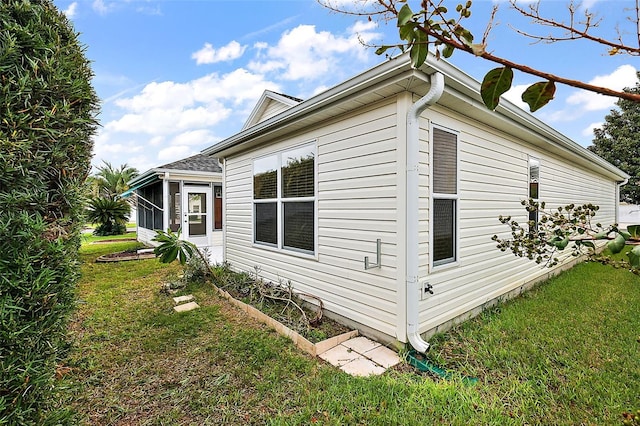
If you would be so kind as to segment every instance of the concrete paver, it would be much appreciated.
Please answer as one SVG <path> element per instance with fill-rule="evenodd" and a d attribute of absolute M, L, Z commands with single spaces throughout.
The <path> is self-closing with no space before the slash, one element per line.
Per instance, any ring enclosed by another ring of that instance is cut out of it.
<path fill-rule="evenodd" d="M 374 341 L 363 336 L 361 336 L 348 340 L 319 355 L 319 357 L 332 364 L 349 374 L 356 376 L 363 376 L 378 375 L 383 373 L 389 368 L 399 363 L 400 359 L 396 352 Z"/>

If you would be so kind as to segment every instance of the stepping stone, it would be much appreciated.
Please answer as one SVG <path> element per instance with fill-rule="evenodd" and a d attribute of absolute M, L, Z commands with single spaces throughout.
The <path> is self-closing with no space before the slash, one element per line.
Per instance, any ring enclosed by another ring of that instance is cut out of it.
<path fill-rule="evenodd" d="M 191 302 L 183 304 L 174 307 L 173 309 L 177 312 L 185 312 L 193 310 L 199 308 L 199 305 L 195 302 Z"/>
<path fill-rule="evenodd" d="M 377 347 L 381 346 L 381 344 L 377 342 L 371 340 L 364 336 L 361 336 L 348 340 L 342 343 L 346 347 L 361 354 L 363 354 L 368 351 L 376 348 Z"/>
<path fill-rule="evenodd" d="M 384 346 L 379 346 L 374 349 L 368 351 L 363 354 L 365 357 L 370 359 L 381 366 L 385 368 L 389 368 L 394 366 L 400 363 L 400 358 L 396 352 Z"/>
<path fill-rule="evenodd" d="M 360 357 L 339 367 L 340 369 L 353 376 L 365 377 L 373 375 L 378 375 L 383 374 L 386 370 L 386 368 L 382 367 L 369 359 L 362 357 Z"/>
<path fill-rule="evenodd" d="M 339 345 L 319 355 L 320 358 L 326 361 L 335 366 L 339 367 L 356 359 L 362 356 L 360 354 L 342 345 Z"/>
<path fill-rule="evenodd" d="M 175 304 L 179 304 L 192 301 L 195 299 L 193 295 L 186 295 L 184 296 L 174 297 L 173 300 Z"/>

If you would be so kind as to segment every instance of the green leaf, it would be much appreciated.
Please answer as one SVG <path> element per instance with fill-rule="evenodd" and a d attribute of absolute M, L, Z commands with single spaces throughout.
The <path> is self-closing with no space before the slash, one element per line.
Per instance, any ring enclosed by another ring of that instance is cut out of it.
<path fill-rule="evenodd" d="M 450 45 L 446 45 L 443 49 L 442 53 L 445 58 L 447 58 L 451 57 L 454 52 L 455 49 L 451 46 Z"/>
<path fill-rule="evenodd" d="M 408 4 L 404 4 L 398 13 L 398 21 L 397 25 L 398 27 L 402 27 L 413 18 L 413 13 L 411 9 Z"/>
<path fill-rule="evenodd" d="M 400 27 L 399 34 L 401 39 L 406 41 L 408 43 L 413 43 L 416 37 L 415 26 L 412 22 Z"/>
<path fill-rule="evenodd" d="M 598 240 L 607 239 L 608 237 L 608 232 L 604 231 L 602 232 L 600 232 L 595 235 L 595 239 Z"/>
<path fill-rule="evenodd" d="M 640 268 L 640 245 L 636 245 L 633 249 L 629 251 L 628 256 L 629 262 L 633 268 Z"/>
<path fill-rule="evenodd" d="M 427 37 L 425 33 L 421 31 L 416 31 L 416 39 L 411 47 L 410 56 L 412 61 L 412 65 L 417 68 L 421 66 L 426 60 L 428 52 Z"/>
<path fill-rule="evenodd" d="M 567 237 L 559 241 L 554 243 L 554 244 L 559 250 L 563 250 L 566 248 L 570 241 L 568 237 Z"/>
<path fill-rule="evenodd" d="M 631 238 L 631 234 L 628 232 L 621 230 L 618 231 L 618 232 L 625 240 L 625 241 L 630 239 Z"/>
<path fill-rule="evenodd" d="M 394 46 L 382 46 L 377 49 L 376 48 L 375 54 L 377 55 L 381 55 L 383 54 L 389 49 Z"/>
<path fill-rule="evenodd" d="M 513 72 L 511 68 L 507 67 L 502 67 L 491 70 L 484 77 L 481 87 L 481 95 L 484 102 L 488 109 L 495 110 L 499 103 L 500 96 L 510 89 L 513 78 Z"/>
<path fill-rule="evenodd" d="M 582 240 L 582 243 L 583 245 L 595 250 L 595 245 L 592 241 L 588 240 Z"/>
<path fill-rule="evenodd" d="M 607 245 L 608 249 L 614 254 L 619 253 L 624 248 L 625 244 L 625 240 L 623 236 L 621 235 L 617 235 L 615 239 L 610 241 Z"/>
<path fill-rule="evenodd" d="M 528 104 L 531 112 L 534 112 L 544 106 L 555 97 L 555 84 L 549 80 L 545 82 L 538 82 L 528 87 L 522 95 L 522 100 Z"/>
<path fill-rule="evenodd" d="M 640 240 L 640 225 L 635 224 L 637 225 L 631 225 L 627 226 L 627 230 L 630 235 L 630 239 L 631 238 L 635 240 Z"/>

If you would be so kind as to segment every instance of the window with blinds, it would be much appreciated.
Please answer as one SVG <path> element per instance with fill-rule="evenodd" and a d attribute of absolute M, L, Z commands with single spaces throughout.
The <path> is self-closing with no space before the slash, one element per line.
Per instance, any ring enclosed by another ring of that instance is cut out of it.
<path fill-rule="evenodd" d="M 540 160 L 536 158 L 530 157 L 529 160 L 529 198 L 535 200 L 533 201 L 538 201 L 539 195 L 539 180 L 540 164 Z M 532 229 L 536 229 L 538 222 L 538 211 L 530 211 L 529 214 L 529 224 Z"/>
<path fill-rule="evenodd" d="M 434 266 L 455 262 L 457 258 L 457 214 L 458 192 L 458 137 L 456 133 L 449 132 L 440 128 L 434 127 L 432 131 L 432 190 L 431 203 L 432 211 L 431 224 L 432 260 Z"/>
<path fill-rule="evenodd" d="M 315 145 L 307 145 L 255 160 L 253 174 L 254 232 L 254 242 L 273 246 L 277 248 L 297 251 L 313 254 L 315 250 L 315 208 L 316 202 L 315 191 Z"/>

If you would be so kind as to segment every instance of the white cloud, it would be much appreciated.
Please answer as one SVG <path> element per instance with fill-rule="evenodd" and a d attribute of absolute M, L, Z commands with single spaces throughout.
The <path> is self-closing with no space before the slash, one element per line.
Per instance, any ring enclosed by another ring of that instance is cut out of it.
<path fill-rule="evenodd" d="M 241 68 L 232 72 L 221 75 L 214 73 L 183 83 L 174 81 L 152 82 L 137 90 L 133 96 L 117 98 L 111 105 L 119 108 L 120 112 L 111 111 L 110 115 L 117 118 L 105 123 L 96 142 L 96 158 L 112 158 L 116 154 L 131 153 L 130 147 L 135 146 L 148 153 L 154 153 L 161 149 L 154 162 L 138 160 L 127 160 L 135 167 L 151 167 L 194 154 L 220 140 L 215 134 L 216 126 L 224 127 L 227 122 L 234 119 L 241 123 L 242 115 L 248 113 L 265 89 L 280 91 L 279 85 L 266 79 L 263 75 L 253 73 Z"/>
<path fill-rule="evenodd" d="M 211 131 L 207 129 L 200 129 L 196 130 L 190 130 L 182 133 L 176 136 L 171 140 L 171 144 L 174 145 L 203 146 L 207 146 L 211 145 L 221 139 L 215 137 Z"/>
<path fill-rule="evenodd" d="M 199 152 L 187 146 L 181 145 L 175 146 L 170 146 L 159 151 L 157 157 L 159 161 L 166 162 L 171 162 L 187 157 L 197 154 Z"/>
<path fill-rule="evenodd" d="M 155 136 L 160 135 L 166 135 L 192 128 L 199 128 L 212 126 L 220 122 L 230 114 L 229 110 L 224 108 L 221 104 L 212 104 L 207 107 L 201 106 L 194 108 L 182 109 L 170 108 L 166 109 L 158 108 L 149 109 L 141 113 L 136 113 L 126 114 L 119 119 L 109 122 L 105 125 L 105 129 L 111 132 L 142 133 Z"/>
<path fill-rule="evenodd" d="M 63 12 L 64 15 L 69 19 L 73 19 L 75 16 L 77 12 L 77 8 L 78 4 L 77 2 L 72 2 Z"/>
<path fill-rule="evenodd" d="M 113 5 L 109 5 L 105 4 L 104 0 L 94 0 L 92 4 L 92 6 L 93 10 L 102 15 L 106 14 L 111 10 Z"/>
<path fill-rule="evenodd" d="M 380 37 L 380 34 L 372 31 L 376 24 L 360 22 L 350 28 L 346 36 L 335 35 L 327 31 L 318 32 L 314 25 L 300 25 L 284 33 L 276 45 L 266 48 L 262 45 L 256 59 L 249 64 L 249 69 L 262 73 L 277 71 L 281 72 L 280 77 L 286 80 L 308 80 L 334 74 L 344 67 L 346 56 L 362 61 L 366 60 L 368 52 L 359 39 L 369 42 Z"/>
<path fill-rule="evenodd" d="M 594 134 L 594 129 L 599 128 L 603 125 L 603 122 L 596 122 L 589 124 L 586 128 L 582 130 L 581 134 L 586 137 L 592 137 Z"/>
<path fill-rule="evenodd" d="M 631 65 L 622 65 L 610 74 L 606 75 L 597 76 L 588 82 L 590 85 L 605 87 L 616 90 L 621 90 L 626 87 L 634 87 L 637 81 L 636 68 Z M 587 111 L 594 111 L 614 108 L 617 98 L 581 90 L 575 92 L 567 98 L 567 103 L 578 106 Z"/>
<path fill-rule="evenodd" d="M 165 137 L 161 136 L 155 136 L 149 141 L 149 145 L 152 146 L 158 146 L 162 145 L 165 141 Z"/>
<path fill-rule="evenodd" d="M 526 111 L 529 111 L 529 106 L 526 102 L 522 101 L 521 97 L 523 92 L 528 88 L 530 84 L 522 84 L 518 85 L 514 85 L 505 93 L 501 96 L 513 103 L 517 106 Z"/>
<path fill-rule="evenodd" d="M 209 43 L 205 43 L 202 49 L 192 54 L 191 58 L 196 60 L 196 65 L 207 64 L 211 64 L 219 62 L 230 61 L 241 57 L 244 53 L 247 46 L 242 46 L 235 40 L 228 43 L 228 44 L 217 49 L 213 47 L 213 45 Z"/>

